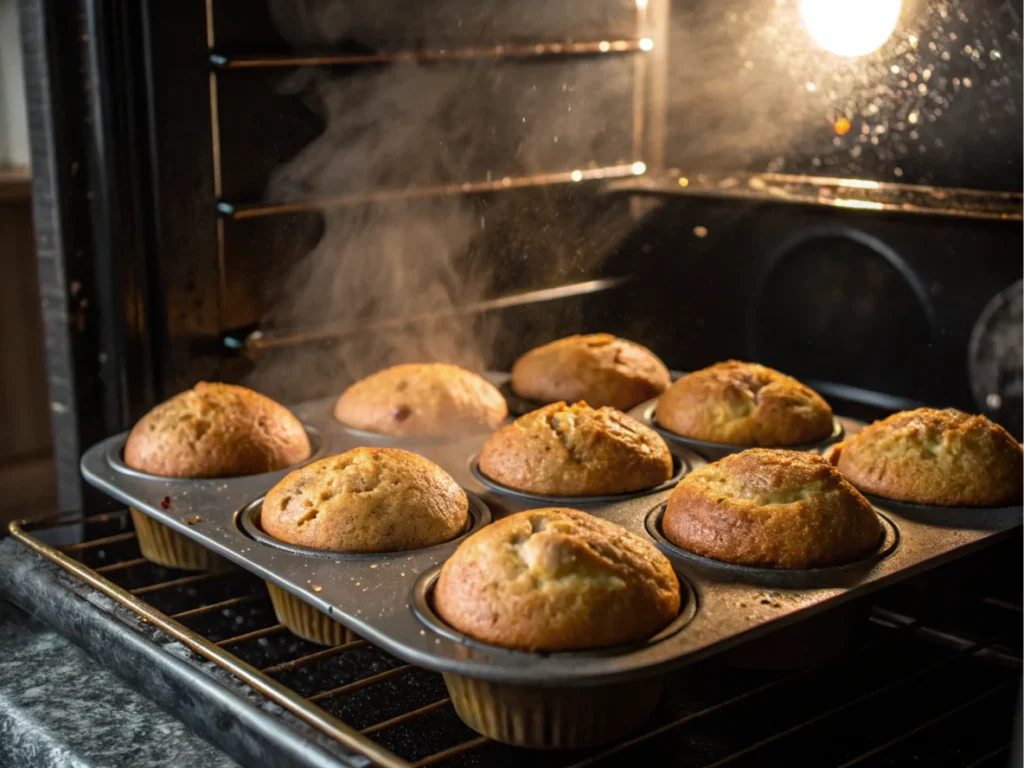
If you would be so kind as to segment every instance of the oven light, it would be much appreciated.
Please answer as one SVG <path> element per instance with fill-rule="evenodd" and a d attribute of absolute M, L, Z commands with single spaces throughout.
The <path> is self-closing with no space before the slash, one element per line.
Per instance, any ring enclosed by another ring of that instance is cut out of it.
<path fill-rule="evenodd" d="M 640 50 L 647 52 L 653 50 L 654 46 L 653 40 L 649 38 L 643 38 L 639 40 L 639 46 Z"/>
<path fill-rule="evenodd" d="M 895 29 L 901 11 L 901 0 L 801 0 L 800 11 L 809 32 L 816 42 L 831 53 L 846 57 L 858 57 L 875 51 L 887 41 Z"/>
<path fill-rule="evenodd" d="M 634 175 L 641 175 L 645 173 L 646 169 L 646 163 L 639 161 L 632 163 L 632 171 Z"/>

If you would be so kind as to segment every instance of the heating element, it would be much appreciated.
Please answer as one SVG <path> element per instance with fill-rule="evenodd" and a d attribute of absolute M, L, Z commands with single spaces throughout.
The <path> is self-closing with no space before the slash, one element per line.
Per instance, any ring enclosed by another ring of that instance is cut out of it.
<path fill-rule="evenodd" d="M 262 580 L 243 572 L 189 573 L 156 566 L 142 558 L 126 510 L 74 520 L 10 526 L 13 537 L 128 608 L 327 735 L 382 766 L 515 766 L 527 761 L 543 768 L 649 763 L 669 757 L 679 766 L 754 766 L 803 763 L 825 766 L 901 765 L 912 759 L 926 765 L 1003 766 L 1009 758 L 1021 669 L 1021 600 L 1019 583 L 993 586 L 983 578 L 984 563 L 973 557 L 931 575 L 927 586 L 910 582 L 876 594 L 869 619 L 858 626 L 852 645 L 821 666 L 792 671 L 749 669 L 749 655 L 710 659 L 669 676 L 660 707 L 638 733 L 617 744 L 598 749 L 546 752 L 528 751 L 495 743 L 471 731 L 456 717 L 440 675 L 406 664 L 360 639 L 334 648 L 319 647 L 294 637 L 276 620 Z M 1019 558 L 1019 538 L 1012 538 L 1001 551 L 1002 556 Z M 982 557 L 992 564 L 992 549 Z"/>

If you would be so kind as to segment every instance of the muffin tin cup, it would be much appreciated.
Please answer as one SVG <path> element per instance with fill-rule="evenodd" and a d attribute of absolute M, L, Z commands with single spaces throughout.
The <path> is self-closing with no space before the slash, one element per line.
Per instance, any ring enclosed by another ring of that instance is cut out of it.
<path fill-rule="evenodd" d="M 140 552 L 147 560 L 161 566 L 185 570 L 221 572 L 233 569 L 231 562 L 217 555 L 202 545 L 170 528 L 134 506 L 128 505 L 137 535 Z M 212 483 L 223 484 L 240 478 L 185 478 L 156 476 L 128 466 L 123 459 L 124 441 L 110 444 L 106 451 L 106 463 L 120 474 L 162 485 L 167 492 L 166 498 L 168 506 L 164 507 L 170 512 L 170 497 L 176 490 L 190 487 L 200 483 Z M 318 428 L 303 423 L 311 448 L 309 457 L 302 462 L 274 473 L 245 477 L 252 478 L 283 475 L 291 470 L 320 458 L 324 445 Z"/>
<path fill-rule="evenodd" d="M 930 505 L 901 501 L 864 493 L 863 495 L 876 507 L 892 511 L 906 518 L 945 528 L 969 527 L 987 530 L 999 530 L 1004 527 L 1007 516 L 1017 513 L 1021 506 L 979 507 L 959 507 Z"/>
<path fill-rule="evenodd" d="M 151 562 L 166 567 L 184 570 L 222 572 L 230 570 L 234 567 L 230 561 L 218 556 L 198 543 L 176 532 L 167 526 L 150 518 L 134 507 L 128 507 L 136 531 L 139 548 L 142 556 Z"/>
<path fill-rule="evenodd" d="M 546 749 L 559 749 L 597 746 L 617 740 L 635 730 L 656 708 L 663 685 L 663 678 L 633 681 L 606 686 L 582 688 L 550 688 L 493 682 L 445 672 L 443 678 L 456 712 L 466 725 L 479 733 L 496 741 L 515 746 Z"/>
<path fill-rule="evenodd" d="M 657 400 L 636 407 L 630 414 L 660 434 L 670 444 L 682 445 L 696 452 L 710 461 L 715 461 L 729 455 L 753 448 L 768 447 L 786 450 L 821 452 L 842 440 L 845 435 L 845 428 L 839 419 L 834 418 L 832 433 L 825 439 L 801 444 L 770 446 L 734 445 L 718 443 L 691 438 L 672 432 L 657 422 L 655 415 Z"/>
<path fill-rule="evenodd" d="M 469 461 L 470 470 L 474 478 L 492 492 L 506 496 L 515 497 L 533 502 L 544 502 L 549 505 L 570 507 L 578 505 L 595 504 L 606 504 L 624 501 L 670 490 L 691 470 L 691 462 L 680 452 L 672 451 L 673 474 L 670 479 L 656 486 L 624 493 L 588 496 L 566 496 L 546 495 L 523 491 L 501 484 L 485 475 L 479 467 L 479 455 L 473 455 Z"/>
<path fill-rule="evenodd" d="M 867 555 L 854 561 L 833 566 L 803 569 L 787 569 L 744 565 L 711 558 L 693 553 L 670 541 L 663 533 L 662 521 L 667 505 L 666 501 L 653 508 L 645 518 L 645 528 L 658 547 L 672 559 L 680 560 L 697 567 L 710 576 L 786 588 L 805 589 L 824 588 L 856 582 L 869 570 L 896 551 L 900 544 L 900 530 L 890 518 L 875 510 L 882 528 L 882 534 L 876 549 Z"/>
<path fill-rule="evenodd" d="M 358 636 L 346 627 L 296 597 L 289 592 L 270 582 L 265 582 L 278 621 L 299 637 L 310 642 L 327 646 L 338 646 L 357 640 Z"/>
<path fill-rule="evenodd" d="M 511 379 L 506 375 L 499 378 L 495 377 L 490 379 L 505 399 L 508 406 L 510 416 L 515 417 L 521 416 L 550 404 L 525 398 L 514 391 L 511 386 Z M 672 370 L 669 375 L 673 383 L 686 373 Z M 555 400 L 550 402 L 559 402 Z"/>
<path fill-rule="evenodd" d="M 278 620 L 294 634 L 307 641 L 328 646 L 337 646 L 360 639 L 358 635 L 326 614 L 270 581 L 265 582 Z M 238 516 L 238 526 L 250 537 L 261 544 L 310 557 L 355 560 L 361 560 L 371 565 L 383 553 L 343 553 L 326 550 L 317 550 L 292 544 L 276 539 L 263 531 L 259 521 L 263 496 L 243 507 Z M 460 540 L 491 520 L 489 508 L 474 494 L 467 492 L 469 503 L 469 521 L 466 527 L 454 541 Z M 437 546 L 445 546 L 451 542 L 446 542 Z"/>
<path fill-rule="evenodd" d="M 456 713 L 469 727 L 494 740 L 516 746 L 553 749 L 595 746 L 618 739 L 637 728 L 655 708 L 663 686 L 663 676 L 650 677 L 607 685 L 579 687 L 543 686 L 489 681 L 460 674 L 443 674 Z M 487 648 L 496 653 L 522 658 L 540 655 L 570 659 L 591 656 L 614 658 L 616 654 L 629 652 L 633 647 L 660 643 L 685 629 L 698 611 L 697 594 L 685 576 L 680 575 L 681 608 L 675 619 L 653 636 L 630 645 L 542 654 L 500 648 L 476 641 L 447 624 L 433 609 L 433 590 L 441 569 L 436 568 L 422 575 L 412 593 L 413 612 L 430 629 L 456 641 L 465 647 Z"/>
<path fill-rule="evenodd" d="M 469 501 L 467 526 L 457 536 L 447 542 L 411 550 L 380 552 L 344 552 L 322 549 L 315 549 L 283 541 L 264 532 L 260 523 L 260 515 L 265 497 L 261 496 L 244 506 L 237 515 L 237 524 L 248 537 L 264 545 L 312 558 L 328 558 L 338 561 L 360 561 L 371 564 L 383 557 L 389 556 L 394 557 L 446 547 L 459 542 L 467 536 L 493 521 L 490 509 L 480 497 L 470 491 L 463 489 Z"/>

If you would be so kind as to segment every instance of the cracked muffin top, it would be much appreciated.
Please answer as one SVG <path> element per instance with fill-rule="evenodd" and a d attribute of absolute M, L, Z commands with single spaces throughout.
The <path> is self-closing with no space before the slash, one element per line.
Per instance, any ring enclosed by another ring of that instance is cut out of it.
<path fill-rule="evenodd" d="M 868 427 L 832 449 L 830 457 L 850 482 L 862 491 L 895 500 L 940 506 L 995 506 L 1021 503 L 1024 472 L 1024 452 L 1021 445 L 1002 427 L 983 416 L 970 415 L 954 409 L 921 408 L 897 413 Z"/>
<path fill-rule="evenodd" d="M 244 387 L 218 383 L 199 382 L 193 389 L 180 393 L 154 408 L 137 423 L 130 433 L 124 448 L 124 463 L 137 470 L 164 477 L 224 477 L 250 475 L 280 470 L 309 458 L 311 448 L 307 434 L 299 420 L 287 409 L 271 399 Z"/>
<path fill-rule="evenodd" d="M 259 525 L 269 535 L 288 543 L 315 549 L 350 553 L 410 550 L 439 544 L 459 536 L 467 528 L 469 503 L 466 494 L 443 469 L 418 454 L 391 448 L 361 447 L 317 461 L 287 475 L 264 498 Z"/>
<path fill-rule="evenodd" d="M 397 365 L 377 372 L 351 385 L 338 399 L 334 412 L 335 418 L 346 426 L 380 434 L 414 437 L 450 437 L 488 432 L 496 428 L 508 414 L 506 400 L 495 387 L 477 374 L 453 365 L 438 363 Z"/>
<path fill-rule="evenodd" d="M 802 569 L 833 566 L 853 561 L 871 553 L 878 546 L 883 530 L 871 505 L 824 457 L 808 452 L 762 449 L 751 449 L 727 457 L 690 473 L 672 490 L 662 522 L 663 533 L 670 542 L 696 554 L 727 562 L 751 566 Z"/>
<path fill-rule="evenodd" d="M 608 521 L 572 509 L 544 508 L 514 514 L 481 529 L 463 542 L 443 566 L 432 597 L 437 614 L 451 626 L 477 640 L 517 650 L 548 652 L 594 648 L 638 641 L 655 635 L 678 615 L 681 601 L 679 582 L 667 558 L 649 542 Z"/>
<path fill-rule="evenodd" d="M 656 419 L 662 428 L 685 437 L 728 445 L 758 447 L 783 447 L 824 440 L 833 432 L 833 413 L 827 402 L 813 390 L 795 379 L 765 366 L 731 360 L 722 362 L 681 377 L 660 397 L 656 410 Z"/>
<path fill-rule="evenodd" d="M 540 403 L 587 401 L 595 407 L 610 406 L 625 411 L 660 394 L 671 384 L 670 374 L 663 362 L 646 347 L 608 334 L 576 335 L 554 341 L 529 351 L 514 363 L 511 373 L 510 388 L 521 397 Z"/>
<path fill-rule="evenodd" d="M 618 410 L 608 407 L 593 409 L 585 401 L 570 405 L 560 401 L 525 415 L 494 433 L 484 444 L 479 457 L 479 468 L 484 475 L 500 484 L 519 491 L 548 496 L 581 497 L 632 492 L 661 485 L 673 475 L 672 456 L 665 442 L 656 432 Z"/>

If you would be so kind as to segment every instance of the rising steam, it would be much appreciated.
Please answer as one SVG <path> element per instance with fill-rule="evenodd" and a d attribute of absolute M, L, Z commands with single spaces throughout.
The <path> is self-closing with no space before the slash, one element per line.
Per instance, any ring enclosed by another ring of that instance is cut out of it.
<path fill-rule="evenodd" d="M 558 223 L 575 244 L 568 248 L 546 231 L 557 213 L 551 192 L 532 190 L 529 203 L 503 192 L 482 205 L 477 198 L 455 193 L 328 207 L 323 214 L 323 235 L 316 246 L 289 274 L 263 327 L 292 334 L 329 328 L 339 331 L 327 342 L 283 347 L 261 357 L 250 381 L 255 387 L 292 401 L 339 390 L 355 379 L 398 362 L 443 360 L 481 371 L 494 359 L 496 320 L 452 312 L 454 308 L 506 291 L 543 287 L 589 273 L 629 230 L 624 222 L 584 228 L 571 214 Z M 605 123 L 629 123 L 622 96 L 632 87 L 630 66 L 616 68 L 618 84 L 602 66 L 578 68 L 575 78 L 559 84 L 557 104 L 542 89 L 516 86 L 517 103 L 502 103 L 499 95 L 512 77 L 491 59 L 441 64 L 402 62 L 354 70 L 305 68 L 282 80 L 278 88 L 304 100 L 324 120 L 325 132 L 273 173 L 266 195 L 275 202 L 342 197 L 380 190 L 400 190 L 568 170 L 576 157 L 606 165 L 632 162 L 629 137 L 610 133 Z M 435 49 L 446 45 L 445 30 L 457 29 L 461 40 L 494 39 L 515 9 L 496 12 L 493 3 L 467 14 L 432 7 L 432 19 L 415 20 L 417 3 L 395 10 L 318 0 L 271 0 L 270 9 L 279 29 L 297 50 L 327 48 L 342 39 L 376 47 L 387 30 L 390 45 Z M 554 18 L 518 17 L 516 29 L 527 39 L 559 39 L 558 27 L 607 29 L 606 10 Z M 484 252 L 478 244 L 491 221 L 518 221 L 516 241 L 502 244 L 513 256 Z M 407 317 L 419 318 L 403 327 L 376 331 L 380 324 Z M 522 268 L 530 251 L 543 268 Z M 587 111 L 578 108 L 580 92 L 587 93 Z"/>

